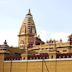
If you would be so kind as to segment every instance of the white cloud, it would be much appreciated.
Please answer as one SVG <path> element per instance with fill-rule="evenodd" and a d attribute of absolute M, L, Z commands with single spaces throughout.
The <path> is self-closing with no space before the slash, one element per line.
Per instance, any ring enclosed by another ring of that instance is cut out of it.
<path fill-rule="evenodd" d="M 67 41 L 68 40 L 68 36 L 72 33 L 60 32 L 50 33 L 49 31 L 49 33 L 45 30 L 43 30 L 37 33 L 39 34 L 41 39 L 44 41 L 46 41 L 50 39 L 60 40 L 61 38 L 63 41 Z"/>
<path fill-rule="evenodd" d="M 48 32 L 45 30 L 41 30 L 43 31 L 39 31 L 38 34 L 39 36 L 40 34 L 40 38 L 44 41 L 46 41 L 48 37 Z"/>
<path fill-rule="evenodd" d="M 67 41 L 68 37 L 71 33 L 60 32 L 50 33 L 49 33 L 45 30 L 41 30 L 43 31 L 39 31 L 38 34 L 39 34 L 41 39 L 44 41 L 46 41 L 50 39 L 60 40 L 61 38 L 63 41 Z M 18 33 L 16 32 L 0 32 L 0 44 L 3 44 L 4 40 L 7 40 L 9 46 L 18 46 L 18 36 L 17 38 Z"/>
<path fill-rule="evenodd" d="M 57 40 L 63 39 L 61 40 L 66 41 L 68 40 L 68 37 L 71 33 L 59 32 L 54 32 L 56 33 L 52 33 L 50 36 L 50 38 Z"/>
<path fill-rule="evenodd" d="M 17 33 L 13 32 L 0 32 L 0 44 L 3 44 L 4 40 L 7 40 L 9 46 L 18 46 L 18 40 Z"/>

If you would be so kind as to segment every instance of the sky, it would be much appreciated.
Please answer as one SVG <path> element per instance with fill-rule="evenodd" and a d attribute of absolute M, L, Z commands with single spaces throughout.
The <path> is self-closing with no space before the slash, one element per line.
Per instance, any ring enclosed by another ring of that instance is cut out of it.
<path fill-rule="evenodd" d="M 8 45 L 13 46 L 18 46 L 18 37 L 19 31 L 26 14 L 28 13 L 28 9 L 30 8 L 31 10 L 31 14 L 32 12 L 33 17 L 36 27 L 37 31 L 37 35 L 40 35 L 40 38 L 44 41 L 46 41 L 50 39 L 54 39 L 58 40 L 63 39 L 63 41 L 67 41 L 68 37 L 72 32 L 72 0 L 0 0 L 0 44 L 3 44 L 4 40 L 7 40 L 8 44 Z"/>

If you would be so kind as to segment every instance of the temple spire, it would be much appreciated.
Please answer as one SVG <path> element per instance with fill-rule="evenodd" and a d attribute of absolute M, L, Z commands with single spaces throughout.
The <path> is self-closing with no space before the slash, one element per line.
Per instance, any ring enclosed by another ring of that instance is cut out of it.
<path fill-rule="evenodd" d="M 31 15 L 31 10 L 29 8 L 28 13 L 27 15 Z"/>
<path fill-rule="evenodd" d="M 35 25 L 32 14 L 31 13 L 30 9 L 29 9 L 25 17 L 21 27 L 20 30 L 18 37 L 19 35 L 19 47 L 25 46 L 24 47 L 28 45 L 28 44 L 32 45 L 34 42 L 34 37 L 36 34 L 36 29 Z"/>
<path fill-rule="evenodd" d="M 30 10 L 29 8 L 29 12 L 30 14 Z"/>
<path fill-rule="evenodd" d="M 5 39 L 4 44 L 5 45 L 7 45 L 7 41 Z"/>

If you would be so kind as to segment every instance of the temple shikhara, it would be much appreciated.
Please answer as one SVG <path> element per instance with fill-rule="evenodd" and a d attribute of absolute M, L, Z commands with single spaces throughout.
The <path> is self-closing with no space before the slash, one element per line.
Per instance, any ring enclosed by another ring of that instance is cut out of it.
<path fill-rule="evenodd" d="M 22 23 L 21 27 L 19 31 L 18 38 L 18 47 L 11 47 L 8 45 L 6 40 L 5 40 L 3 45 L 0 45 L 0 61 L 2 61 L 6 64 L 4 65 L 3 65 L 6 70 L 7 70 L 8 68 L 6 69 L 5 66 L 8 62 L 10 63 L 11 61 L 11 64 L 13 60 L 13 62 L 16 61 L 27 61 L 25 60 L 30 61 L 35 60 L 35 61 L 39 60 L 37 61 L 42 60 L 47 60 L 45 61 L 50 60 L 48 61 L 52 60 L 56 60 L 57 58 L 57 61 L 63 60 L 64 62 L 64 59 L 68 61 L 67 59 L 70 59 L 71 63 L 72 62 L 71 58 L 72 60 L 72 33 L 69 37 L 68 35 L 68 40 L 65 42 L 64 43 L 61 39 L 60 41 L 54 40 L 49 40 L 46 42 L 42 41 L 41 39 L 37 34 L 36 26 L 34 25 L 36 25 L 33 19 L 33 17 L 31 13 L 30 8 L 24 19 Z M 51 68 L 49 67 L 50 69 L 48 70 L 52 69 L 54 70 L 49 72 L 55 72 L 55 71 L 56 69 L 52 67 Z M 7 72 L 21 72 L 18 70 L 19 71 L 14 71 L 14 70 L 12 71 L 9 69 L 9 71 L 6 71 Z M 16 70 L 18 68 L 19 68 L 18 66 L 17 68 L 13 68 Z M 56 71 L 57 72 L 62 72 L 62 71 L 58 71 L 60 70 Z M 37 72 L 42 72 L 40 71 L 34 71 Z M 59 68 L 59 63 L 58 65 L 58 70 Z M 69 71 L 63 71 L 63 72 L 67 72 Z M 4 71 L 1 72 L 5 72 L 5 69 Z M 72 72 L 70 70 L 69 72 Z M 39 64 L 41 65 L 40 62 Z M 60 69 L 62 70 L 62 68 Z M 72 69 L 71 67 L 70 69 Z M 32 72 L 31 70 L 30 72 Z M 69 63 L 68 64 L 69 66 Z"/>

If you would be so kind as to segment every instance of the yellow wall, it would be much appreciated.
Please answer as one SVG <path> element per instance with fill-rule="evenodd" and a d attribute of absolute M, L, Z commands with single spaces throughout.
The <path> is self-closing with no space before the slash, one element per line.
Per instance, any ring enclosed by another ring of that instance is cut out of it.
<path fill-rule="evenodd" d="M 3 68 L 4 64 L 1 60 L 0 62 L 0 72 L 5 72 L 3 71 L 4 69 Z"/>
<path fill-rule="evenodd" d="M 47 69 L 48 68 L 49 72 L 72 72 L 72 61 L 70 60 L 68 61 L 68 60 L 66 60 L 64 61 L 63 59 L 62 61 L 44 61 L 43 63 L 38 61 L 30 62 L 27 63 L 27 62 L 4 62 L 4 64 L 2 62 L 0 62 L 0 72 L 42 72 L 43 69 L 43 72 L 48 72 Z M 42 65 L 43 65 L 43 68 Z M 46 65 L 48 65 L 46 66 Z M 48 67 L 46 68 L 46 67 Z M 4 70 L 3 70 L 4 69 Z"/>
<path fill-rule="evenodd" d="M 0 60 L 4 60 L 4 54 L 0 54 Z"/>

